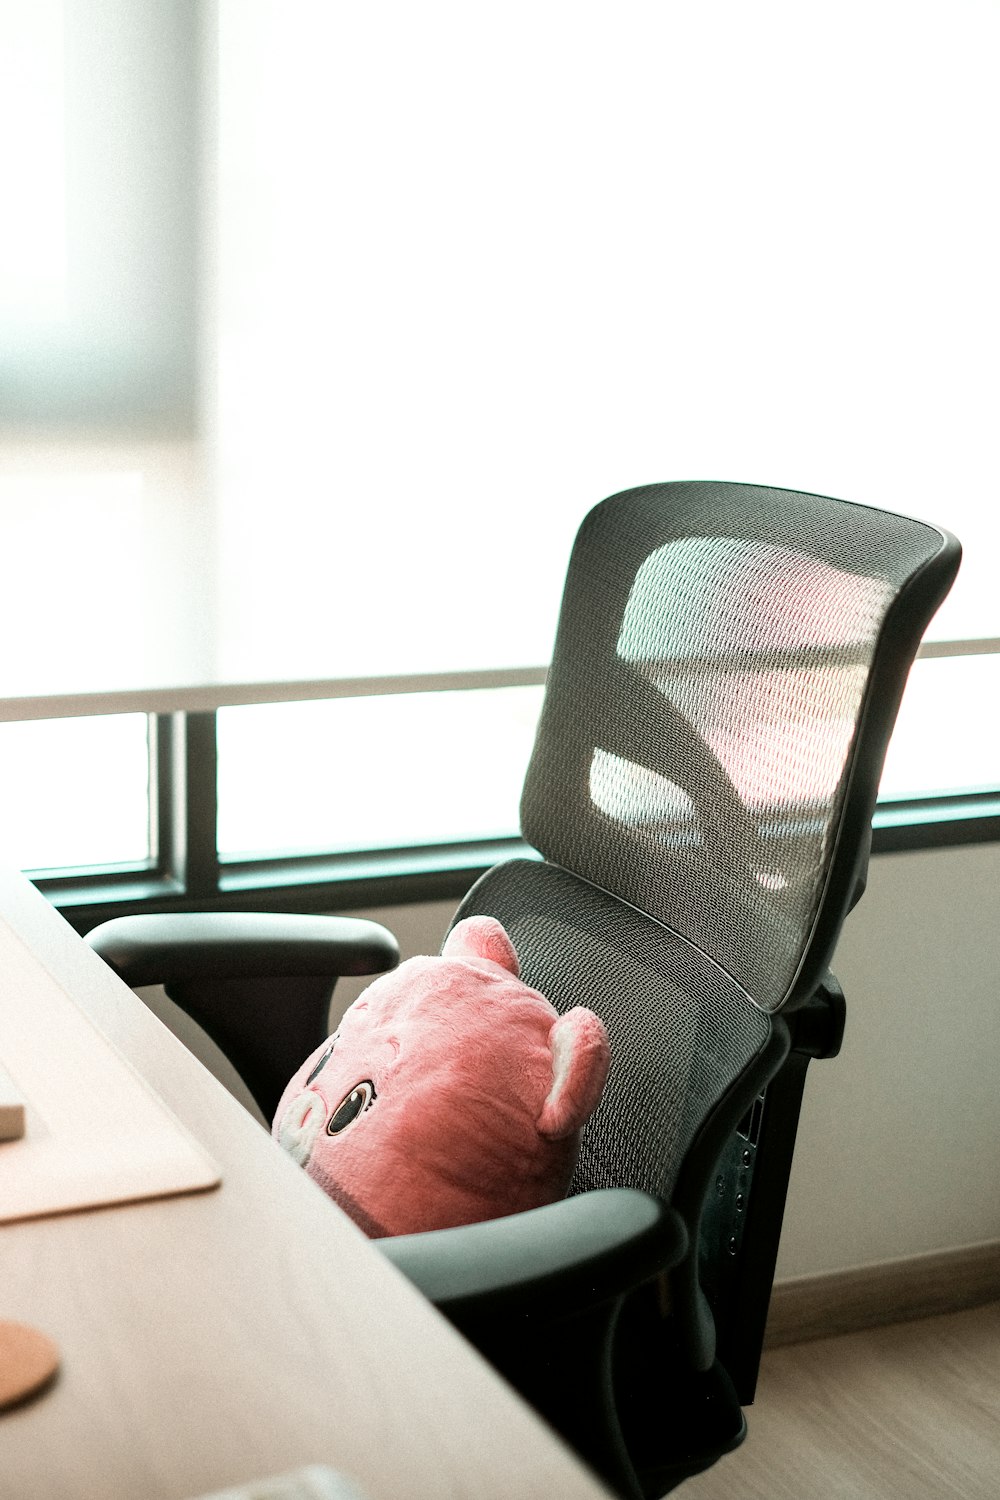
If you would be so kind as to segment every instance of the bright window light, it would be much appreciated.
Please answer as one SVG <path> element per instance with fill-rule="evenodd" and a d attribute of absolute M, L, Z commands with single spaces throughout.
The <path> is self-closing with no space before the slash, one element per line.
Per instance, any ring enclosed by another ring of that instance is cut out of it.
<path fill-rule="evenodd" d="M 615 6 L 513 0 L 500 11 L 435 0 L 415 9 L 384 0 L 351 9 L 306 2 L 296 10 L 298 46 L 289 47 L 288 8 L 269 0 L 221 0 L 220 15 L 218 230 L 216 285 L 220 673 L 227 678 L 314 678 L 539 664 L 548 659 L 571 538 L 586 509 L 615 490 L 660 479 L 721 478 L 790 486 L 897 509 L 952 528 L 966 544 L 961 579 L 929 632 L 934 639 L 1000 635 L 992 573 L 1000 542 L 994 456 L 1000 220 L 990 181 L 1000 116 L 994 80 L 1000 13 L 973 0 L 949 6 L 876 0 L 813 8 L 790 0 L 681 6 L 634 0 Z M 447 757 L 458 719 L 482 727 L 473 695 L 455 695 L 453 721 L 435 698 L 302 707 L 298 734 L 290 710 L 233 719 L 223 736 L 223 848 L 365 848 L 513 828 L 525 756 L 512 754 L 498 782 L 492 764 L 467 787 Z M 904 796 L 991 783 L 980 699 L 962 696 L 989 669 L 962 662 L 916 667 L 886 772 L 885 793 Z M 494 720 L 478 743 L 511 744 Z M 955 716 L 934 713 L 938 691 Z"/>
<path fill-rule="evenodd" d="M 973 656 L 919 659 L 911 670 L 885 764 L 879 795 L 887 799 L 917 798 L 995 790 L 1000 784 L 998 749 L 1000 737 L 1000 655 L 977 655 Z"/>
<path fill-rule="evenodd" d="M 42 683 L 51 691 L 69 691 L 88 680 L 96 658 L 124 684 L 142 670 L 147 648 L 147 609 L 143 594 L 144 479 L 142 472 L 85 472 L 71 470 L 65 473 L 0 472 L 0 517 L 8 572 L 0 598 L 0 632 L 7 642 L 18 641 L 18 650 L 8 650 L 0 668 L 0 687 L 6 697 L 28 696 Z"/>
<path fill-rule="evenodd" d="M 5 866 L 34 870 L 99 865 L 144 863 L 150 859 L 147 718 L 143 715 L 118 715 L 104 717 L 0 723 L 0 859 Z"/>
<path fill-rule="evenodd" d="M 361 851 L 506 837 L 517 833 L 519 796 L 541 703 L 541 687 L 398 695 L 228 709 L 219 714 L 219 848 L 224 857 L 258 854 Z"/>
<path fill-rule="evenodd" d="M 998 383 L 1000 213 L 990 183 L 1000 125 L 1000 10 L 977 0 L 844 0 L 834 8 L 786 0 L 679 5 L 643 0 L 610 5 L 514 0 L 497 9 L 452 0 L 336 6 L 310 0 L 291 11 L 276 0 L 221 0 L 217 311 L 220 671 L 233 680 L 335 677 L 544 663 L 551 645 L 560 582 L 576 525 L 593 503 L 631 484 L 690 478 L 749 480 L 895 508 L 954 529 L 968 550 L 960 581 L 931 631 L 940 638 L 999 634 L 992 573 L 1000 542 L 994 454 Z"/>

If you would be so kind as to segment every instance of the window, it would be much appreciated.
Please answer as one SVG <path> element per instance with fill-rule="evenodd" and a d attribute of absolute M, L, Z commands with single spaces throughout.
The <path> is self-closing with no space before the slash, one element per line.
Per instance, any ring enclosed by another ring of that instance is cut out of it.
<path fill-rule="evenodd" d="M 541 686 L 366 697 L 224 709 L 219 714 L 219 852 L 229 858 L 291 853 L 352 852 L 501 839 L 517 834 L 520 787 L 530 753 L 542 695 Z M 280 775 L 274 786 L 276 768 L 294 766 L 294 775 Z"/>
<path fill-rule="evenodd" d="M 942 7 L 881 0 L 809 8 L 788 0 L 689 6 L 546 3 L 329 6 L 320 0 L 160 0 L 0 0 L 6 136 L 26 143 L 2 169 L 14 234 L 0 248 L 0 518 L 11 567 L 0 610 L 6 640 L 0 683 L 4 718 L 75 715 L 219 711 L 219 824 L 203 867 L 271 854 L 369 854 L 509 835 L 570 542 L 583 513 L 611 491 L 657 479 L 719 476 L 820 491 L 924 515 L 961 535 L 967 553 L 958 585 L 931 630 L 934 641 L 968 643 L 915 669 L 883 785 L 887 801 L 994 792 L 983 704 L 995 700 L 997 508 L 992 497 L 998 238 L 992 180 L 1000 15 L 975 0 Z M 461 789 L 446 752 L 461 741 L 497 758 L 478 791 Z M 311 763 L 282 776 L 298 727 L 317 737 Z M 179 814 L 159 756 L 153 825 Z M 378 753 L 405 741 L 405 778 Z M 31 795 L 37 819 L 53 802 L 42 778 Z M 284 792 L 262 799 L 269 771 Z"/>
<path fill-rule="evenodd" d="M 883 800 L 915 799 L 960 794 L 982 794 L 994 792 L 1000 779 L 996 748 L 996 706 L 1000 699 L 1000 656 L 993 654 L 925 658 L 914 663 L 887 756 L 881 786 Z"/>
<path fill-rule="evenodd" d="M 0 723 L 0 786 L 4 787 L 2 853 L 5 864 L 23 868 L 50 869 L 68 866 L 147 866 L 155 855 L 149 812 L 149 756 L 146 715 L 130 715 Z M 44 802 L 36 799 L 37 788 L 44 788 Z"/>

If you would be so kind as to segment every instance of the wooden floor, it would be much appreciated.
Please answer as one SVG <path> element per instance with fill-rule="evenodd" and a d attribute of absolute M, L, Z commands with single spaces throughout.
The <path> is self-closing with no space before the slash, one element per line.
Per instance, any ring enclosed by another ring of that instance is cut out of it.
<path fill-rule="evenodd" d="M 755 1405 L 748 1410 L 749 1436 L 741 1449 L 675 1492 L 686 1500 L 908 1500 L 997 1500 L 1000 1495 L 1000 1302 L 950 1315 L 765 1352 Z"/>

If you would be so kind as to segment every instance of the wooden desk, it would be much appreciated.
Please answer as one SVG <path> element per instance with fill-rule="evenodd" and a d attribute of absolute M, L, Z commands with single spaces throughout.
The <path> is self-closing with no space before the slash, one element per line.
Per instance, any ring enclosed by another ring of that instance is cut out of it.
<path fill-rule="evenodd" d="M 16 1500 L 180 1500 L 312 1463 L 326 1463 L 352 1477 L 371 1500 L 418 1500 L 468 1496 L 477 1500 L 599 1500 L 606 1492 L 190 1054 L 108 970 L 23 877 L 0 875 L 0 913 L 131 1062 L 221 1167 L 222 1187 L 205 1193 L 0 1226 L 0 1315 L 38 1326 L 56 1339 L 63 1357 L 57 1385 L 33 1402 L 0 1416 L 0 1494 Z"/>

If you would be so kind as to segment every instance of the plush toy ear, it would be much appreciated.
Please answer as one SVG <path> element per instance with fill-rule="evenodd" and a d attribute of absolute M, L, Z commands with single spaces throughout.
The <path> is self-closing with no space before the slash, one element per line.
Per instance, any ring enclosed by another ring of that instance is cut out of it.
<path fill-rule="evenodd" d="M 496 919 L 486 916 L 472 916 L 457 923 L 448 936 L 442 948 L 442 956 L 456 958 L 482 958 L 498 964 L 510 972 L 515 978 L 519 976 L 519 963 L 515 949 L 502 924 Z"/>
<path fill-rule="evenodd" d="M 584 1007 L 575 1007 L 555 1021 L 549 1035 L 553 1061 L 553 1082 L 537 1122 L 539 1133 L 550 1139 L 560 1139 L 579 1129 L 592 1115 L 600 1100 L 610 1064 L 610 1047 L 604 1025 L 596 1014 Z"/>

